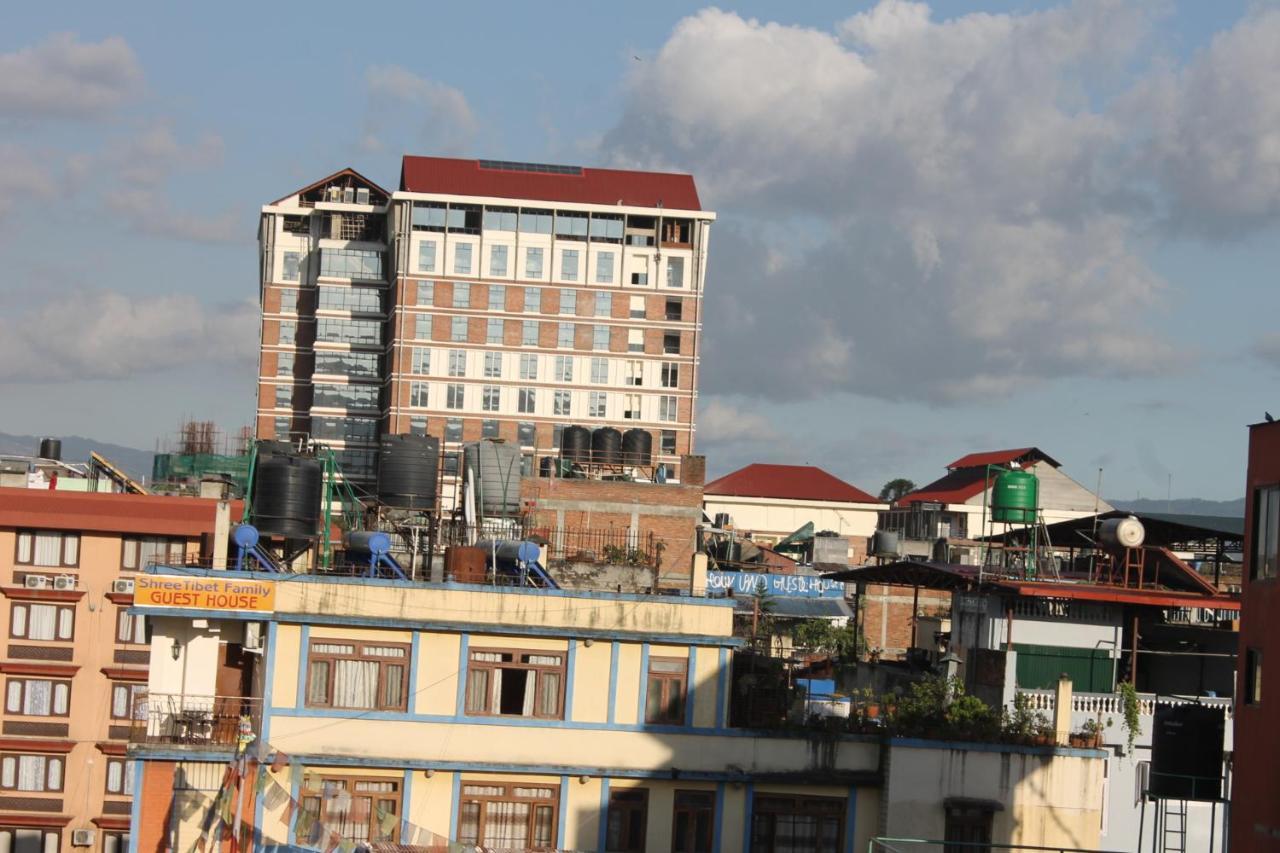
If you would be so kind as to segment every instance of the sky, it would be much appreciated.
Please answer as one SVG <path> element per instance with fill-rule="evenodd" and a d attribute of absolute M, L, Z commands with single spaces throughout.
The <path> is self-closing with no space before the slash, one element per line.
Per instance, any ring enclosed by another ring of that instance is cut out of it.
<path fill-rule="evenodd" d="M 231 430 L 253 419 L 257 336 L 256 218 L 262 205 L 348 165 L 392 188 L 404 153 L 684 171 L 694 174 L 705 207 L 717 211 L 708 264 L 697 444 L 715 475 L 755 461 L 819 465 L 871 492 L 895 476 L 928 483 L 953 459 L 971 451 L 1036 445 L 1063 462 L 1066 472 L 1111 496 L 1237 498 L 1243 490 L 1247 426 L 1280 406 L 1280 4 L 1239 2 L 821 2 L 703 7 L 685 4 L 379 4 L 376 16 L 319 1 L 307 4 L 25 4 L 7 12 L 0 49 L 0 432 L 86 435 L 147 450 L 173 436 L 182 419 L 198 416 Z"/>

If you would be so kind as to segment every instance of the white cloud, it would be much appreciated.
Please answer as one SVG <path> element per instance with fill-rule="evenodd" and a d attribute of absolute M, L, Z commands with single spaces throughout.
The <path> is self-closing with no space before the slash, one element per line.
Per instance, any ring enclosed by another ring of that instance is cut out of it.
<path fill-rule="evenodd" d="M 737 406 L 727 400 L 708 398 L 698 407 L 698 441 L 708 441 L 719 444 L 770 441 L 779 438 L 779 433 L 770 420 L 754 411 Z"/>
<path fill-rule="evenodd" d="M 1280 369 L 1280 333 L 1267 333 L 1256 338 L 1250 348 L 1251 355 L 1273 368 Z"/>
<path fill-rule="evenodd" d="M 206 306 L 190 295 L 133 296 L 107 291 L 86 291 L 56 295 L 45 302 L 30 306 L 16 305 L 16 297 L 9 297 L 0 316 L 0 381 L 17 383 L 93 379 L 122 379 L 196 363 L 236 363 L 255 357 L 258 322 L 257 306 L 249 301 L 220 306 Z"/>
<path fill-rule="evenodd" d="M 16 208 L 52 197 L 56 193 L 57 182 L 45 158 L 29 150 L 15 145 L 0 143 L 0 220 Z"/>
<path fill-rule="evenodd" d="M 110 37 L 96 43 L 81 42 L 75 34 L 61 33 L 51 36 L 38 44 L 0 55 L 0 115 L 13 117 L 58 118 L 91 118 L 103 115 L 135 95 L 143 86 L 143 72 L 134 52 L 122 38 Z"/>
<path fill-rule="evenodd" d="M 365 151 L 380 152 L 390 148 L 400 152 L 420 149 L 432 153 L 459 154 L 470 145 L 478 129 L 478 123 L 463 93 L 448 85 L 420 77 L 400 66 L 375 66 L 367 69 L 365 77 L 368 102 L 360 145 Z"/>

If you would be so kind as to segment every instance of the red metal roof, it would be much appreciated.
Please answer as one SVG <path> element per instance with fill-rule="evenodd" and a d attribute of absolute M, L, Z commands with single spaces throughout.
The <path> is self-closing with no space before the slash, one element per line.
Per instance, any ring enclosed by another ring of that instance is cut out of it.
<path fill-rule="evenodd" d="M 524 170 L 482 165 L 494 161 L 487 161 L 406 155 L 403 159 L 400 186 L 402 191 L 452 195 L 492 197 L 558 202 L 645 207 L 661 207 L 680 210 L 701 210 L 700 203 L 692 176 L 685 174 L 587 168 L 581 168 L 576 174 Z"/>
<path fill-rule="evenodd" d="M 817 467 L 754 463 L 705 485 L 704 494 L 711 495 L 776 498 L 851 503 L 881 503 L 877 498 Z"/>
<path fill-rule="evenodd" d="M 0 488 L 0 527 L 194 537 L 213 530 L 217 500 L 200 498 L 114 493 L 87 493 L 41 489 Z M 238 501 L 233 504 L 232 518 L 238 517 Z"/>
<path fill-rule="evenodd" d="M 964 503 L 983 492 L 985 484 L 985 467 L 981 468 L 965 468 L 951 471 L 939 479 L 899 499 L 895 504 L 901 506 L 924 502 L 928 503 L 957 504 Z"/>
<path fill-rule="evenodd" d="M 947 465 L 947 469 L 955 469 L 977 467 L 984 467 L 988 465 L 1006 465 L 1016 461 L 1029 461 L 1044 460 L 1056 467 L 1061 467 L 1059 463 L 1037 448 L 1033 447 L 1020 448 L 974 453 L 962 457 Z M 1031 457 L 1031 460 L 1024 460 L 1024 457 Z"/>

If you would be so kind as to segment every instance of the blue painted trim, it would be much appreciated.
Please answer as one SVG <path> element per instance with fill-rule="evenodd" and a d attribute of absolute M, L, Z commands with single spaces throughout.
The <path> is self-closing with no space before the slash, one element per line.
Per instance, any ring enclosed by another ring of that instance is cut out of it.
<path fill-rule="evenodd" d="M 128 748 L 128 755 L 134 758 L 146 761 L 190 761 L 220 763 L 229 763 L 235 756 L 234 750 L 198 750 L 158 747 L 140 746 Z"/>
<path fill-rule="evenodd" d="M 557 828 L 557 838 L 556 845 L 557 849 L 564 849 L 565 841 L 569 794 L 569 779 L 568 775 L 561 775 L 560 780 L 560 791 Z"/>
<path fill-rule="evenodd" d="M 411 714 L 415 713 L 416 709 L 418 674 L 421 654 L 420 632 L 415 631 L 412 635 L 411 642 L 411 654 L 409 674 L 409 689 L 407 699 L 407 711 Z"/>
<path fill-rule="evenodd" d="M 612 641 L 611 646 L 607 720 L 607 724 L 611 726 L 615 724 L 616 718 L 616 709 L 620 645 L 619 641 Z"/>
<path fill-rule="evenodd" d="M 714 812 L 714 821 L 712 847 L 713 853 L 721 853 L 722 847 L 725 793 L 725 782 L 718 782 L 716 786 Z"/>
<path fill-rule="evenodd" d="M 858 790 L 858 786 L 850 786 L 848 795 L 845 825 L 845 853 L 855 853 L 855 848 L 856 823 Z"/>
<path fill-rule="evenodd" d="M 715 722 L 715 729 L 721 729 L 725 728 L 729 686 L 730 665 L 728 649 L 721 647 L 718 651 L 719 657 L 717 679 L 717 698 Z"/>
<path fill-rule="evenodd" d="M 143 767 L 143 761 L 135 758 L 133 762 L 134 786 L 135 791 L 130 814 L 130 833 L 127 853 L 138 853 L 138 840 L 141 827 L 141 814 L 144 790 Z"/>
<path fill-rule="evenodd" d="M 402 806 L 402 816 L 400 834 L 400 843 L 403 845 L 412 843 L 413 839 L 408 839 L 410 821 L 408 816 L 412 803 L 412 787 L 413 771 L 405 768 L 403 776 L 403 788 L 401 800 Z"/>
<path fill-rule="evenodd" d="M 457 840 L 458 835 L 458 825 L 461 801 L 461 775 L 463 771 L 459 768 L 455 768 L 452 778 L 449 831 L 449 841 Z"/>
<path fill-rule="evenodd" d="M 569 639 L 566 663 L 564 711 L 563 716 L 566 721 L 573 721 L 573 703 L 575 688 L 575 676 L 578 641 Z"/>
<path fill-rule="evenodd" d="M 601 779 L 601 791 L 599 811 L 599 818 L 597 850 L 602 851 L 606 850 L 608 822 L 608 811 L 610 796 L 610 778 L 606 776 Z"/>
<path fill-rule="evenodd" d="M 277 623 L 270 621 L 267 625 L 266 647 L 263 653 L 266 662 L 264 677 L 262 707 L 268 709 L 272 708 L 277 635 Z M 255 843 L 260 846 L 262 842 L 262 829 L 265 806 L 263 796 L 254 796 L 254 830 Z M 272 714 L 268 711 L 263 717 L 258 741 L 264 747 L 261 753 L 265 758 L 266 750 L 270 744 L 270 725 Z M 267 764 L 259 763 L 258 773 L 268 773 Z"/>
<path fill-rule="evenodd" d="M 694 727 L 694 713 L 696 696 L 698 690 L 696 681 L 697 647 L 690 647 L 686 682 L 686 699 L 684 711 L 684 725 L 690 728 Z"/>
<path fill-rule="evenodd" d="M 888 742 L 894 747 L 947 750 L 964 750 L 974 752 L 988 752 L 1062 756 L 1086 758 L 1105 758 L 1110 754 L 1108 750 L 1065 747 L 1059 746 L 1029 746 L 1017 744 L 1010 744 L 922 739 L 918 738 L 893 738 Z"/>
<path fill-rule="evenodd" d="M 752 832 L 752 826 L 754 798 L 754 783 L 748 782 L 745 786 L 743 837 L 743 853 L 749 853 L 751 848 Z"/>
<path fill-rule="evenodd" d="M 464 717 L 466 688 L 467 681 L 470 634 L 462 633 L 459 639 L 459 656 L 457 674 L 458 681 L 456 695 L 455 719 Z M 450 838 L 455 837 L 451 834 Z"/>
<path fill-rule="evenodd" d="M 310 635 L 310 625 L 302 625 L 300 631 L 299 660 L 297 676 L 297 690 L 295 698 L 295 710 L 304 710 L 306 695 L 306 683 L 308 666 Z"/>
<path fill-rule="evenodd" d="M 650 642 L 644 642 L 641 648 L 641 660 L 640 664 L 637 719 L 638 724 L 644 724 L 646 717 L 646 710 L 650 646 Z"/>

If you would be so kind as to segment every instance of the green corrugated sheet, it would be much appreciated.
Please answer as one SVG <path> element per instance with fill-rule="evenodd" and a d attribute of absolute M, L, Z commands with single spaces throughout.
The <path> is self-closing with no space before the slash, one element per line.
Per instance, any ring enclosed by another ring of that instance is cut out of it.
<path fill-rule="evenodd" d="M 1019 687 L 1037 689 L 1051 689 L 1056 687 L 1061 674 L 1065 673 L 1072 679 L 1074 691 L 1110 693 L 1114 687 L 1112 683 L 1113 663 L 1109 656 L 1109 649 L 1088 649 L 1014 643 L 1014 649 L 1017 653 L 1016 676 Z"/>
<path fill-rule="evenodd" d="M 197 479 L 210 475 L 224 475 L 232 479 L 243 487 L 248 474 L 249 455 L 229 456 L 213 454 L 156 454 L 153 462 L 152 483 Z"/>

